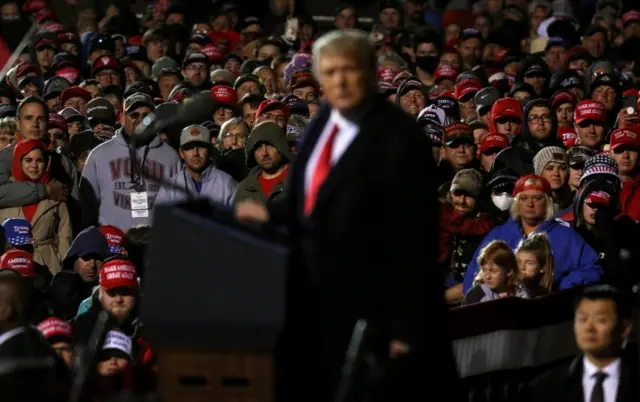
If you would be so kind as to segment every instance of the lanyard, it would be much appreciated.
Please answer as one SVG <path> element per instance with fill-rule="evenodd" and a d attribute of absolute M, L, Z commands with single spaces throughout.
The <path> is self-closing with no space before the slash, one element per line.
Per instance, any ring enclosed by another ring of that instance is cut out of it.
<path fill-rule="evenodd" d="M 143 172 L 145 168 L 146 160 L 148 156 L 149 151 L 149 147 L 145 146 L 141 163 L 139 166 L 137 163 L 137 150 L 134 148 L 130 148 L 131 158 L 131 182 L 134 186 L 135 192 L 140 192 L 144 190 L 143 186 L 144 182 Z"/>

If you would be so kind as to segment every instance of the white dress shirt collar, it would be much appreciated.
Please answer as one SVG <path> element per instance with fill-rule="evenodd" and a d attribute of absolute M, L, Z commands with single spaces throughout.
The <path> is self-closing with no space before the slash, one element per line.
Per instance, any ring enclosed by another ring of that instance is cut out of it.
<path fill-rule="evenodd" d="M 349 131 L 353 131 L 357 132 L 359 127 L 357 123 L 353 121 L 347 119 L 336 110 L 334 108 L 331 112 L 329 122 L 338 125 L 340 132 Z"/>
<path fill-rule="evenodd" d="M 593 364 L 586 356 L 583 358 L 584 376 L 592 379 L 597 372 L 602 372 L 607 374 L 607 379 L 612 379 L 620 377 L 620 369 L 621 361 L 619 358 L 614 361 L 602 369 Z"/>

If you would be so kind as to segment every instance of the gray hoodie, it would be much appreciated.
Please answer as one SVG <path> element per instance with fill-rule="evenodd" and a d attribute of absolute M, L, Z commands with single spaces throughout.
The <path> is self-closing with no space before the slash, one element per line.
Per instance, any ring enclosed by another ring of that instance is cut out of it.
<path fill-rule="evenodd" d="M 200 193 L 198 193 L 193 180 L 183 165 L 176 174 L 172 176 L 170 180 L 176 187 L 184 189 L 183 193 L 176 188 L 172 188 L 167 186 L 162 186 L 156 198 L 156 204 L 173 202 L 177 202 L 187 198 L 186 192 L 194 196 L 205 197 L 213 201 L 224 205 L 228 207 L 232 206 L 238 183 L 228 174 L 219 170 L 212 165 L 206 168 L 202 174 L 202 187 Z"/>
<path fill-rule="evenodd" d="M 149 216 L 142 218 L 132 218 L 130 194 L 135 192 L 131 178 L 131 166 L 129 144 L 125 139 L 120 128 L 111 140 L 99 145 L 91 151 L 82 172 L 81 192 L 87 203 L 87 208 L 96 207 L 99 223 L 113 225 L 125 231 L 134 226 L 150 224 L 153 204 L 161 184 L 146 178 L 141 179 L 142 189 L 148 193 L 149 211 Z M 162 177 L 167 179 L 176 173 L 179 161 L 178 155 L 173 148 L 163 142 L 157 135 L 148 145 L 137 148 L 136 152 L 138 163 L 143 163 L 146 171 L 155 177 Z"/>

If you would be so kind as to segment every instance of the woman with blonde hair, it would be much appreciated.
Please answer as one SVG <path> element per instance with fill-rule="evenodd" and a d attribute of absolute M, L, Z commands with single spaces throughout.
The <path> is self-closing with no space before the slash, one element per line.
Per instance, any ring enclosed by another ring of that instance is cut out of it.
<path fill-rule="evenodd" d="M 516 251 L 516 258 L 518 266 L 518 271 L 519 279 L 526 290 L 533 297 L 544 295 L 550 293 L 553 287 L 554 257 L 548 237 L 544 234 L 534 234 L 521 242 Z"/>
<path fill-rule="evenodd" d="M 244 149 L 249 132 L 249 128 L 245 121 L 240 117 L 234 117 L 223 123 L 220 129 L 217 140 L 217 145 L 220 151 L 228 151 L 240 149 Z"/>
<path fill-rule="evenodd" d="M 515 255 L 510 247 L 504 241 L 492 241 L 485 247 L 481 251 L 478 257 L 477 262 L 481 269 L 475 279 L 474 286 L 466 295 L 462 303 L 463 305 L 499 299 L 506 297 L 514 297 L 529 298 L 528 293 L 519 285 L 518 268 Z"/>
<path fill-rule="evenodd" d="M 583 285 L 599 282 L 603 275 L 603 270 L 598 264 L 598 255 L 577 232 L 570 228 L 567 223 L 554 218 L 555 209 L 552 196 L 553 194 L 551 186 L 545 178 L 537 175 L 529 175 L 519 178 L 514 187 L 514 199 L 511 209 L 511 216 L 506 223 L 491 230 L 478 248 L 474 257 L 465 273 L 464 282 L 464 291 L 468 292 L 473 285 L 474 278 L 479 270 L 479 266 L 476 260 L 482 249 L 493 240 L 501 240 L 508 244 L 512 250 L 517 248 L 521 241 L 535 234 L 545 233 L 548 237 L 555 262 L 553 276 L 554 285 L 561 290 Z"/>
<path fill-rule="evenodd" d="M 0 149 L 4 148 L 13 144 L 15 140 L 17 130 L 17 126 L 16 119 L 12 117 L 7 117 L 0 119 Z"/>

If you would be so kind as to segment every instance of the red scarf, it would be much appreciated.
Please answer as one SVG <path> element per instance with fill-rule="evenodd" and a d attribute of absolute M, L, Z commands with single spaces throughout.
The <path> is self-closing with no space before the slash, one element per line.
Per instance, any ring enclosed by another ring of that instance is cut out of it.
<path fill-rule="evenodd" d="M 22 171 L 21 164 L 23 157 L 35 149 L 41 149 L 46 159 L 49 159 L 49 154 L 45 145 L 42 141 L 30 139 L 31 140 L 21 140 L 16 144 L 13 152 L 12 171 L 12 175 L 16 181 L 25 182 L 34 182 L 40 184 L 46 184 L 51 181 L 49 173 L 50 163 L 47 162 L 47 166 L 43 174 L 36 180 L 32 180 L 26 177 Z M 32 204 L 23 206 L 22 211 L 27 220 L 31 222 L 35 215 L 39 202 Z"/>

